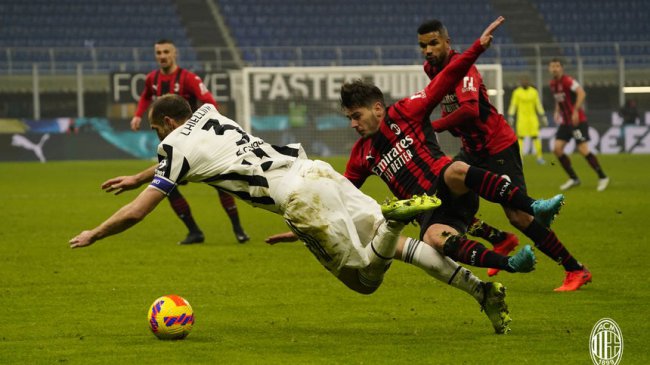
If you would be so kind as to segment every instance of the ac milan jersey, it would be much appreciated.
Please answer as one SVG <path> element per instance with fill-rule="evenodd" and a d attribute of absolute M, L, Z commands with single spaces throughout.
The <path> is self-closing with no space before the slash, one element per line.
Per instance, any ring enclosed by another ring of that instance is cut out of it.
<path fill-rule="evenodd" d="M 182 125 L 169 134 L 158 146 L 159 164 L 155 177 L 149 186 L 169 195 L 177 184 L 185 181 L 206 183 L 237 196 L 255 206 L 259 206 L 271 211 L 277 212 L 278 208 L 269 190 L 269 174 L 274 173 L 277 169 L 292 165 L 295 159 L 307 157 L 300 144 L 292 144 L 285 146 L 275 146 L 268 144 L 261 139 L 247 134 L 238 124 L 219 113 L 212 104 L 204 104 Z"/>
<path fill-rule="evenodd" d="M 198 107 L 206 103 L 217 105 L 212 95 L 197 75 L 191 72 L 178 67 L 172 74 L 165 74 L 157 70 L 150 72 L 145 79 L 145 87 L 140 97 L 135 115 L 141 117 L 155 98 L 169 93 L 178 94 L 188 101 L 193 111 L 197 110 Z"/>
<path fill-rule="evenodd" d="M 576 92 L 580 85 L 576 80 L 567 75 L 563 75 L 559 80 L 553 79 L 550 80 L 550 88 L 556 102 L 559 106 L 561 117 L 561 124 L 571 125 L 572 121 L 571 117 L 574 110 L 575 102 Z M 586 116 L 582 108 L 578 110 L 580 124 L 581 123 L 586 121 Z"/>
<path fill-rule="evenodd" d="M 459 120 L 448 127 L 449 132 L 455 136 L 460 137 L 463 150 L 470 154 L 477 155 L 493 155 L 511 146 L 517 139 L 514 132 L 505 119 L 490 102 L 481 75 L 476 67 L 472 66 L 465 76 L 459 81 L 454 90 L 446 95 L 441 104 L 441 110 L 443 119 L 465 104 L 469 104 L 473 108 L 478 107 L 478 116 L 470 120 Z M 425 61 L 424 70 L 430 78 L 440 72 Z M 452 50 L 449 57 L 450 61 L 458 57 L 459 53 Z M 433 121 L 434 124 L 440 121 Z"/>
<path fill-rule="evenodd" d="M 378 133 L 368 138 L 358 140 L 353 147 L 344 175 L 358 188 L 372 174 L 379 176 L 389 187 L 393 194 L 400 199 L 410 198 L 414 194 L 435 193 L 434 188 L 441 169 L 451 161 L 440 149 L 435 135 L 427 119 L 422 119 L 418 121 L 402 118 L 399 114 L 400 106 L 394 105 L 387 110 L 388 115 L 381 124 Z"/>
<path fill-rule="evenodd" d="M 371 174 L 377 175 L 387 184 L 394 195 L 402 200 L 415 194 L 434 193 L 437 180 L 442 168 L 450 163 L 451 159 L 442 152 L 428 118 L 432 110 L 467 71 L 483 50 L 478 41 L 473 46 L 460 56 L 431 81 L 424 90 L 401 100 L 387 108 L 385 118 L 380 123 L 378 132 L 371 136 L 359 139 L 354 145 L 344 174 L 355 186 L 360 187 Z"/>

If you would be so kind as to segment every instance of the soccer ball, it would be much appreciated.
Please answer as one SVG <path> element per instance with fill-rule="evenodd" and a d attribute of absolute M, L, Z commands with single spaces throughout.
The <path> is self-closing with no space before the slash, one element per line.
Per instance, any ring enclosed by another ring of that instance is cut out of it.
<path fill-rule="evenodd" d="M 160 339 L 171 340 L 182 339 L 186 337 L 192 329 L 194 322 L 194 316 L 193 311 L 189 303 L 183 298 L 177 295 L 166 295 L 155 300 L 151 306 L 148 313 L 148 319 L 150 328 L 154 335 Z"/>

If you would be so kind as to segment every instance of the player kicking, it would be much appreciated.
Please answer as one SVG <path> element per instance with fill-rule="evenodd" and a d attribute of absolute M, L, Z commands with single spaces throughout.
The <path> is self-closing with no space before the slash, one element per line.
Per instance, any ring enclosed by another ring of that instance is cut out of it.
<path fill-rule="evenodd" d="M 451 161 L 442 154 L 432 133 L 424 133 L 429 123 L 423 123 L 425 111 L 433 107 L 446 92 L 469 67 L 490 43 L 492 31 L 501 24 L 504 18 L 500 18 L 487 28 L 480 41 L 475 43 L 446 73 L 429 85 L 425 90 L 386 109 L 381 92 L 378 88 L 361 81 L 345 84 L 341 91 L 342 107 L 351 121 L 351 126 L 363 137 L 354 145 L 345 175 L 357 186 L 361 186 L 369 175 L 376 174 L 382 178 L 396 195 L 406 197 L 414 194 L 437 193 L 443 197 L 442 214 L 420 216 L 418 220 L 427 234 L 423 239 L 429 244 L 410 238 L 402 238 L 394 257 L 423 269 L 430 275 L 471 294 L 484 308 L 497 333 L 506 333 L 509 329 L 510 317 L 504 299 L 506 290 L 501 283 L 484 283 L 470 272 L 432 248 L 429 243 L 454 258 L 477 266 L 491 265 L 513 272 L 528 272 L 534 268 L 534 256 L 529 246 L 513 257 L 508 257 L 484 250 L 477 255 L 480 244 L 472 242 L 468 246 L 458 232 L 465 232 L 474 215 L 477 198 L 464 187 L 454 189 L 463 189 L 456 197 L 442 189 L 448 189 L 438 174 Z M 287 234 L 268 237 L 268 243 L 291 239 Z M 448 223 L 457 223 L 460 228 L 456 229 Z"/>

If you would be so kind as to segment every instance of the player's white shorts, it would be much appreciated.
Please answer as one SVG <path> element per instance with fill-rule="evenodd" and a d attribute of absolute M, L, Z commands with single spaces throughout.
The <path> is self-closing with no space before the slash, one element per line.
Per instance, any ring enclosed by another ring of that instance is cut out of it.
<path fill-rule="evenodd" d="M 284 217 L 291 230 L 297 234 L 322 265 L 337 276 L 342 267 L 363 268 L 369 264 L 369 259 L 364 249 L 371 241 L 381 224 L 385 221 L 378 203 L 360 191 L 342 175 L 335 171 L 327 162 L 298 159 L 277 185 L 271 187 L 271 194 L 279 204 Z"/>

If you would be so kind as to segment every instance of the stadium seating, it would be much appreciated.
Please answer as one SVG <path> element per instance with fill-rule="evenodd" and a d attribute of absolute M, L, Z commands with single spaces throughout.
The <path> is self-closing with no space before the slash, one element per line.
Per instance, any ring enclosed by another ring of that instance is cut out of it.
<path fill-rule="evenodd" d="M 650 41 L 650 2 L 643 0 L 598 1 L 584 0 L 567 1 L 563 0 L 532 0 L 558 43 L 568 43 L 581 42 L 580 54 L 584 56 L 599 56 L 594 58 L 587 57 L 585 61 L 586 65 L 607 65 L 616 64 L 616 59 L 619 54 L 626 57 L 627 61 L 633 64 L 637 62 L 647 63 L 649 59 L 648 47 L 623 45 L 618 51 L 612 42 L 621 42 Z M 575 55 L 575 50 L 565 47 L 566 54 Z"/>
<path fill-rule="evenodd" d="M 100 68 L 116 69 L 120 61 L 133 61 L 133 53 L 123 49 L 110 50 L 106 47 L 146 47 L 147 53 L 145 60 L 152 60 L 151 45 L 158 39 L 171 38 L 178 47 L 183 49 L 183 60 L 189 62 L 196 60 L 196 54 L 190 47 L 189 41 L 171 0 L 113 0 L 109 2 L 101 0 L 63 0 L 55 2 L 47 0 L 33 0 L 28 2 L 17 0 L 3 0 L 0 6 L 0 44 L 6 47 L 12 47 L 14 59 L 13 69 L 27 68 L 31 70 L 31 62 L 48 63 L 61 61 L 78 62 L 87 62 L 99 61 Z M 60 47 L 74 47 L 74 52 L 65 49 Z M 49 51 L 49 47 L 57 52 Z"/>
<path fill-rule="evenodd" d="M 279 63 L 305 65 L 326 65 L 340 60 L 339 64 L 354 65 L 373 63 L 380 59 L 383 64 L 413 63 L 420 60 L 416 45 L 416 26 L 426 19 L 437 17 L 445 23 L 453 37 L 454 44 L 467 45 L 474 41 L 486 24 L 496 16 L 489 3 L 483 0 L 468 0 L 461 3 L 451 2 L 426 2 L 411 0 L 397 2 L 393 0 L 376 0 L 371 3 L 357 0 L 334 0 L 319 3 L 305 0 L 278 0 L 271 3 L 263 0 L 219 0 L 219 7 L 239 47 L 309 47 L 320 46 L 321 50 L 303 49 L 302 55 L 284 54 L 284 60 L 276 58 L 271 63 Z M 511 44 L 510 37 L 502 34 L 497 39 L 498 43 Z M 254 55 L 248 51 L 243 54 L 245 61 L 256 62 Z M 382 46 L 396 46 L 401 48 L 390 47 L 390 52 L 382 52 Z M 363 50 L 353 47 L 364 46 Z"/>
<path fill-rule="evenodd" d="M 474 0 L 459 2 L 437 2 L 377 0 L 370 3 L 357 0 L 332 0 L 325 3 L 317 3 L 305 0 L 277 0 L 271 4 L 262 0 L 218 0 L 221 10 L 239 47 L 305 47 L 316 46 L 325 47 L 318 51 L 306 51 L 301 54 L 285 54 L 284 60 L 275 57 L 262 63 L 292 65 L 363 64 L 378 62 L 385 64 L 400 64 L 417 62 L 419 55 L 410 48 L 397 49 L 388 46 L 409 46 L 415 43 L 415 26 L 427 18 L 437 17 L 446 24 L 456 45 L 467 45 L 473 41 L 488 21 L 497 15 L 488 1 Z M 650 2 L 646 0 L 596 1 L 586 0 L 567 1 L 563 0 L 529 0 L 536 6 L 558 43 L 571 43 L 570 47 L 560 46 L 569 55 L 587 56 L 583 63 L 587 66 L 616 65 L 618 54 L 626 56 L 629 63 L 648 63 L 648 53 L 645 47 L 622 46 L 618 50 L 613 42 L 649 41 L 650 27 Z M 521 56 L 519 48 L 513 47 L 511 38 L 502 32 L 496 40 L 497 44 L 504 44 L 500 51 L 491 50 L 483 58 L 502 63 L 507 68 L 525 67 L 528 63 Z M 260 64 L 251 52 L 244 52 L 244 60 Z M 576 52 L 574 42 L 586 43 Z M 353 46 L 363 46 L 365 50 L 346 50 Z M 372 47 L 378 47 L 379 51 L 371 51 Z"/>
<path fill-rule="evenodd" d="M 324 2 L 305 0 L 212 0 L 218 7 L 244 60 L 258 66 L 310 66 L 381 64 L 411 64 L 419 62 L 420 56 L 416 44 L 415 27 L 424 20 L 435 17 L 443 21 L 450 31 L 454 45 L 462 49 L 473 41 L 487 23 L 497 15 L 490 1 L 476 0 L 437 2 L 414 0 L 377 0 L 370 2 L 359 0 L 331 0 Z M 3 0 L 0 4 L 0 43 L 6 48 L 2 64 L 11 63 L 14 69 L 30 70 L 33 62 L 52 65 L 60 61 L 92 63 L 95 69 L 106 70 L 122 69 L 127 62 L 138 67 L 151 63 L 151 44 L 159 38 L 171 38 L 181 50 L 182 62 L 185 67 L 198 64 L 196 52 L 192 48 L 173 0 L 62 0 L 55 2 L 48 0 Z M 528 0 L 535 6 L 565 56 L 587 56 L 585 66 L 615 66 L 619 55 L 625 56 L 628 64 L 648 64 L 650 52 L 647 45 L 622 44 L 618 47 L 615 42 L 650 42 L 650 0 L 573 0 Z M 507 32 L 518 31 L 505 26 L 494 42 L 504 47 L 494 47 L 481 58 L 480 62 L 500 62 L 507 68 L 530 66 Z M 61 47 L 76 48 L 74 52 Z M 575 42 L 581 42 L 577 50 Z"/>

